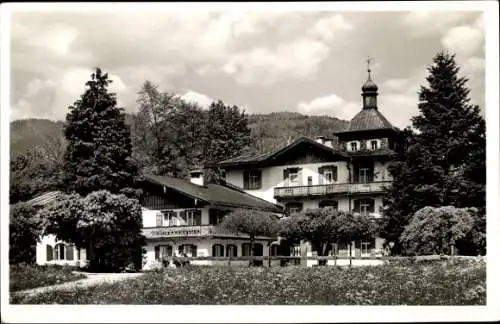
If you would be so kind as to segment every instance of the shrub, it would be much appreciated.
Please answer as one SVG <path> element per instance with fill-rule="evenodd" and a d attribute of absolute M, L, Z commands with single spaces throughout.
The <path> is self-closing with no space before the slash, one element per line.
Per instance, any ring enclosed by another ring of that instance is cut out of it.
<path fill-rule="evenodd" d="M 36 260 L 36 244 L 40 234 L 41 234 L 41 222 L 36 214 L 36 210 L 32 207 L 28 206 L 23 203 L 18 203 L 10 207 L 10 221 L 9 228 L 10 232 L 9 243 L 9 263 L 14 264 L 23 262 L 30 263 L 34 263 Z"/>
<path fill-rule="evenodd" d="M 446 254 L 451 254 L 451 247 L 455 246 L 464 240 L 472 231 L 474 224 L 473 214 L 476 209 L 464 208 L 456 208 L 451 206 L 437 208 L 431 207 L 425 207 L 417 211 L 411 218 L 409 223 L 405 228 L 400 240 L 409 255 Z"/>

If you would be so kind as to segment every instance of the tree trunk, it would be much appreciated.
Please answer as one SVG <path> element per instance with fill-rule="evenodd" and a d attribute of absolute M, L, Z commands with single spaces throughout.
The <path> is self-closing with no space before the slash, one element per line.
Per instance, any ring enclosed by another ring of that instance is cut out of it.
<path fill-rule="evenodd" d="M 350 267 L 352 267 L 352 241 L 350 241 L 349 244 L 349 257 Z"/>
<path fill-rule="evenodd" d="M 333 248 L 334 260 L 334 266 L 338 265 L 337 264 L 337 260 L 338 246 L 338 242 L 336 242 Z"/>
<path fill-rule="evenodd" d="M 326 256 L 327 253 L 326 252 L 328 245 L 327 243 L 322 243 L 324 244 L 318 244 L 319 251 L 318 252 L 318 256 Z M 324 266 L 327 264 L 327 260 L 318 260 L 318 265 L 320 266 Z"/>
<path fill-rule="evenodd" d="M 268 268 L 272 267 L 271 266 L 271 241 L 268 241 Z"/>
<path fill-rule="evenodd" d="M 253 257 L 254 257 L 255 249 L 254 243 L 255 241 L 255 237 L 252 235 L 250 235 L 250 255 L 252 258 L 249 263 L 249 266 L 254 266 L 255 264 Z"/>

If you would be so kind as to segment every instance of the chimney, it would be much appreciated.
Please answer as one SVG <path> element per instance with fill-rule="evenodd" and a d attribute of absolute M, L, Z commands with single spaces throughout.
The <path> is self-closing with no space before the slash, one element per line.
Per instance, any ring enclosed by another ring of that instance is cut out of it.
<path fill-rule="evenodd" d="M 321 144 L 324 144 L 325 140 L 325 137 L 323 136 L 316 136 L 315 139 L 315 141 Z"/>
<path fill-rule="evenodd" d="M 190 171 L 190 182 L 199 186 L 204 186 L 204 177 L 203 170 L 200 168 L 196 169 L 194 169 Z"/>

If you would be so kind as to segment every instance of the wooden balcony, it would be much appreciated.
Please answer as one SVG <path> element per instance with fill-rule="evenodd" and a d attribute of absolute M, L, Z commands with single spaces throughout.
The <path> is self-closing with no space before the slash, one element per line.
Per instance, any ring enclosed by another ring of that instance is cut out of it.
<path fill-rule="evenodd" d="M 385 187 L 389 187 L 392 181 L 381 181 L 377 182 L 357 183 L 345 183 L 321 185 L 302 186 L 286 187 L 278 187 L 274 188 L 274 198 L 278 199 L 281 198 L 302 197 L 319 196 L 326 196 L 330 194 L 346 194 L 369 193 L 381 193 L 385 191 Z"/>
<path fill-rule="evenodd" d="M 148 239 L 190 238 L 203 237 L 211 237 L 244 238 L 250 237 L 247 235 L 225 231 L 214 225 L 195 225 L 193 226 L 180 226 L 160 227 L 142 228 L 142 234 Z M 261 237 L 256 237 L 256 239 L 267 240 L 274 240 L 277 238 Z"/>

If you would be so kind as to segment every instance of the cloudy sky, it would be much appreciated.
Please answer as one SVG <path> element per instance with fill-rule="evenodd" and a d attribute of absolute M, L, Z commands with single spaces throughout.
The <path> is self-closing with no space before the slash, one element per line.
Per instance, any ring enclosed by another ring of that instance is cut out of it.
<path fill-rule="evenodd" d="M 373 77 L 379 88 L 379 109 L 397 127 L 409 125 L 409 118 L 417 113 L 416 105 L 418 86 L 425 84 L 426 68 L 439 50 L 447 49 L 455 53 L 463 75 L 469 78 L 472 102 L 484 108 L 484 34 L 483 17 L 480 12 L 211 12 L 103 13 L 83 12 L 53 12 L 13 13 L 11 25 L 11 119 L 32 118 L 64 119 L 68 106 L 78 99 L 94 67 L 99 66 L 115 80 L 111 89 L 117 93 L 119 104 L 130 112 L 135 112 L 137 93 L 146 79 L 158 84 L 161 90 L 173 92 L 206 107 L 214 98 L 240 106 L 250 113 L 267 113 L 275 111 L 289 111 L 349 119 L 361 109 L 360 87 L 366 78 L 366 57 L 373 57 Z"/>

